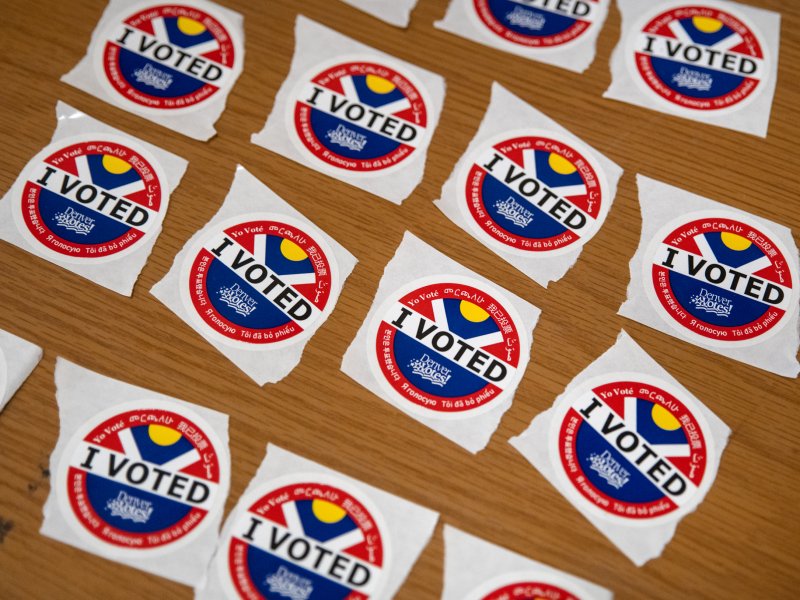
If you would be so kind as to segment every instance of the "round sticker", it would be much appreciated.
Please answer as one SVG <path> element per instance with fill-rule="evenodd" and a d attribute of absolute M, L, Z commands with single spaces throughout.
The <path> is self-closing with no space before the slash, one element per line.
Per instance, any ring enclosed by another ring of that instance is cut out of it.
<path fill-rule="evenodd" d="M 340 58 L 324 67 L 318 67 L 301 79 L 288 105 L 287 124 L 292 139 L 301 152 L 329 171 L 341 174 L 344 170 L 350 176 L 378 176 L 405 165 L 418 154 L 417 149 L 427 143 L 432 105 L 426 90 L 406 68 L 386 59 L 353 57 L 349 59 Z"/>
<path fill-rule="evenodd" d="M 494 578 L 483 584 L 466 596 L 465 600 L 587 600 L 591 597 L 583 591 L 577 588 L 573 582 L 560 574 L 553 572 L 530 571 L 528 572 L 511 573 Z"/>
<path fill-rule="evenodd" d="M 567 493 L 579 505 L 596 516 L 621 520 L 627 523 L 652 525 L 655 520 L 674 520 L 692 511 L 701 500 L 716 475 L 717 464 L 710 432 L 696 402 L 673 385 L 652 376 L 639 373 L 612 373 L 593 379 L 570 392 L 555 408 L 549 442 L 553 466 Z"/>
<path fill-rule="evenodd" d="M 320 232 L 310 224 L 284 215 L 260 213 L 239 216 L 212 227 L 188 254 L 181 275 L 182 297 L 187 310 L 203 332 L 232 347 L 257 350 L 293 344 L 309 338 L 332 310 L 338 295 L 338 273 L 334 255 Z"/>
<path fill-rule="evenodd" d="M 583 39 L 594 23 L 602 19 L 607 9 L 607 0 L 471 0 L 469 14 L 482 30 L 490 32 L 493 39 L 500 39 L 516 47 L 540 49 L 559 49 Z"/>
<path fill-rule="evenodd" d="M 673 110 L 689 114 L 708 111 L 718 114 L 743 107 L 761 92 L 769 73 L 767 48 L 760 32 L 729 3 L 720 3 L 706 0 L 698 3 L 678 3 L 669 8 L 661 6 L 648 14 L 630 34 L 627 44 L 627 59 L 633 78 L 646 95 L 657 99 Z"/>
<path fill-rule="evenodd" d="M 460 171 L 457 186 L 461 213 L 479 239 L 495 250 L 529 256 L 546 254 L 550 256 L 573 250 L 587 242 L 602 225 L 612 201 L 604 173 L 592 151 L 580 142 L 557 133 L 525 130 L 503 134 L 481 145 L 468 157 Z"/>
<path fill-rule="evenodd" d="M 231 88 L 242 67 L 243 50 L 240 39 L 231 35 L 233 30 L 222 15 L 214 12 L 213 5 L 204 4 L 202 9 L 184 4 L 160 4 L 151 2 L 138 5 L 120 19 L 111 23 L 100 37 L 95 48 L 95 65 L 99 81 L 116 102 L 121 102 L 136 110 L 158 114 L 197 109 Z"/>
<path fill-rule="evenodd" d="M 797 294 L 794 286 L 796 266 L 780 240 L 761 226 L 757 227 L 745 221 L 742 215 L 722 211 L 704 211 L 683 216 L 662 228 L 650 244 L 643 262 L 643 275 L 648 297 L 660 316 L 681 334 L 700 343 L 720 347 L 743 346 L 764 341 L 782 328 L 797 309 Z"/>
<path fill-rule="evenodd" d="M 20 233 L 36 251 L 58 260 L 79 263 L 95 263 L 118 258 L 138 249 L 158 234 L 168 205 L 169 189 L 165 175 L 153 156 L 133 140 L 112 134 L 84 134 L 50 144 L 28 163 L 20 178 L 21 182 L 13 213 Z"/>
<path fill-rule="evenodd" d="M 191 541 L 207 527 L 210 513 L 222 512 L 227 491 L 229 462 L 226 448 L 204 420 L 184 406 L 160 400 L 143 400 L 117 406 L 92 417 L 69 442 L 62 456 L 58 474 L 59 503 L 65 517 L 78 535 L 89 543 L 101 545 L 104 553 L 132 553 L 170 551 Z"/>
<path fill-rule="evenodd" d="M 416 280 L 404 286 L 388 298 L 373 316 L 367 336 L 367 351 L 370 367 L 382 387 L 402 408 L 421 416 L 444 419 L 472 417 L 494 408 L 512 394 L 528 362 L 529 344 L 520 318 L 508 299 L 497 289 L 470 277 L 443 275 Z"/>
<path fill-rule="evenodd" d="M 381 515 L 363 494 L 348 483 L 338 478 L 316 474 L 281 478 L 263 485 L 240 501 L 227 537 L 220 546 L 220 576 L 230 597 L 250 598 L 301 598 L 305 600 L 366 600 L 379 597 L 386 580 L 389 557 L 389 543 Z"/>

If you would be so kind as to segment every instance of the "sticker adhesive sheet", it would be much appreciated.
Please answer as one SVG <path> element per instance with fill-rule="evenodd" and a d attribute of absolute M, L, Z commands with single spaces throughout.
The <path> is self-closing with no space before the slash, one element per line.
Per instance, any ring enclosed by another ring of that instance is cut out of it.
<path fill-rule="evenodd" d="M 444 587 L 441 600 L 468 600 L 539 599 L 610 600 L 614 597 L 610 591 L 590 582 L 518 554 L 445 524 L 444 530 L 445 552 L 444 577 Z"/>
<path fill-rule="evenodd" d="M 244 31 L 242 15 L 213 2 L 202 0 L 174 4 L 154 1 L 135 3 L 124 0 L 110 0 L 94 31 L 86 54 L 73 69 L 62 77 L 63 81 L 102 100 L 174 131 L 198 140 L 206 141 L 215 135 L 214 125 L 224 110 L 227 98 L 244 66 Z"/>
<path fill-rule="evenodd" d="M 301 597 L 307 600 L 329 600 L 339 598 L 393 598 L 430 539 L 438 519 L 437 513 L 270 444 L 264 460 L 224 525 L 217 550 L 205 580 L 196 586 L 196 600 L 238 599 L 244 597 Z"/>
<path fill-rule="evenodd" d="M 43 510 L 44 518 L 40 534 L 97 555 L 185 585 L 192 585 L 203 578 L 215 547 L 229 487 L 228 415 L 106 377 L 59 358 L 56 364 L 55 377 L 60 423 L 59 439 L 50 458 L 51 490 Z"/>
<path fill-rule="evenodd" d="M 434 203 L 453 222 L 523 273 L 544 287 L 564 276 L 580 255 L 583 245 L 593 237 L 603 224 L 615 198 L 618 182 L 623 172 L 619 166 L 583 142 L 557 123 L 495 82 L 492 87 L 491 100 L 479 129 L 441 190 L 441 198 Z"/>
<path fill-rule="evenodd" d="M 435 27 L 477 43 L 533 60 L 579 73 L 585 71 L 591 64 L 595 55 L 597 38 L 607 16 L 610 0 L 451 0 L 444 18 L 434 23 Z"/>
<path fill-rule="evenodd" d="M 120 294 L 131 296 L 136 281 L 160 233 L 171 195 L 180 182 L 188 164 L 186 160 L 92 118 L 62 102 L 58 102 L 56 109 L 57 126 L 49 145 L 30 160 L 0 203 L 0 238 L 80 276 Z"/>
<path fill-rule="evenodd" d="M 370 311 L 343 358 L 342 371 L 380 398 L 472 453 L 476 453 L 486 446 L 512 400 L 529 361 L 534 329 L 541 311 L 526 301 L 455 262 L 407 231 L 402 242 L 386 267 Z"/>
<path fill-rule="evenodd" d="M 0 412 L 28 377 L 41 359 L 43 352 L 40 347 L 4 330 L 0 330 Z"/>
<path fill-rule="evenodd" d="M 716 353 L 785 377 L 795 378 L 800 372 L 797 355 L 800 344 L 800 304 L 798 300 L 798 249 L 788 228 L 746 212 L 640 175 L 637 179 L 642 217 L 642 234 L 639 247 L 630 263 L 631 276 L 626 300 L 620 308 L 619 314 Z"/>
<path fill-rule="evenodd" d="M 365 45 L 300 15 L 295 24 L 295 50 L 289 74 L 277 94 L 273 108 L 263 129 L 251 137 L 252 142 L 306 166 L 398 204 L 408 197 L 422 180 L 428 147 L 439 119 L 444 99 L 445 83 L 442 77 Z"/>
<path fill-rule="evenodd" d="M 716 0 L 616 0 L 622 16 L 621 37 L 611 57 L 612 83 L 603 96 L 673 115 L 766 138 L 777 78 L 780 41 L 780 14 L 735 2 Z"/>
<path fill-rule="evenodd" d="M 550 408 L 536 417 L 525 432 L 509 441 L 579 512 L 638 566 L 659 556 L 672 538 L 681 519 L 698 508 L 714 482 L 730 430 L 715 414 L 657 363 L 623 330 L 613 346 L 574 378 Z"/>
<path fill-rule="evenodd" d="M 342 1 L 367 13 L 392 25 L 403 28 L 407 28 L 410 20 L 410 15 L 417 3 L 417 0 L 342 0 Z"/>
<path fill-rule="evenodd" d="M 151 293 L 250 377 L 260 385 L 281 380 L 298 364 L 306 343 L 332 312 L 346 280 L 357 262 L 350 253 L 246 170 L 239 165 L 226 200 L 214 217 L 188 241 L 176 258 L 168 274 L 152 288 Z"/>

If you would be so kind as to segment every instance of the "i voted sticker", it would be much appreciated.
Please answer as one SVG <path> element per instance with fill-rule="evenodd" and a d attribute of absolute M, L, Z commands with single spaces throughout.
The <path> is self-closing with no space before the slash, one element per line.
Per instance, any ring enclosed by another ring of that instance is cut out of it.
<path fill-rule="evenodd" d="M 608 212 L 611 200 L 605 175 L 591 149 L 576 140 L 554 132 L 522 130 L 503 134 L 482 145 L 466 159 L 458 178 L 459 207 L 465 219 L 480 240 L 494 249 L 524 255 L 556 255 L 581 246 L 593 236 L 602 224 Z"/>
<path fill-rule="evenodd" d="M 469 13 L 480 29 L 490 32 L 494 37 L 515 46 L 542 49 L 559 49 L 580 40 L 604 14 L 607 8 L 608 0 L 466 0 L 470 6 Z"/>
<path fill-rule="evenodd" d="M 334 477 L 311 474 L 279 479 L 262 486 L 242 500 L 233 519 L 228 538 L 221 543 L 220 552 L 227 559 L 217 561 L 228 596 L 232 598 L 301 598 L 305 600 L 363 600 L 378 598 L 387 577 L 389 558 L 389 543 L 382 517 L 364 494 L 345 481 Z"/>
<path fill-rule="evenodd" d="M 506 574 L 492 579 L 477 588 L 465 597 L 465 600 L 589 600 L 590 596 L 576 587 L 574 583 L 554 572 L 542 572 L 532 571 Z"/>
<path fill-rule="evenodd" d="M 549 440 L 552 464 L 563 487 L 576 504 L 596 516 L 623 521 L 628 524 L 646 524 L 677 519 L 696 508 L 715 476 L 717 467 L 712 437 L 696 402 L 670 384 L 652 376 L 639 373 L 612 373 L 592 380 L 569 392 L 555 408 Z"/>
<path fill-rule="evenodd" d="M 169 191 L 163 170 L 152 155 L 132 139 L 112 134 L 85 134 L 50 144 L 29 162 L 22 174 L 18 197 L 14 199 L 13 212 L 18 229 L 31 246 L 57 260 L 88 264 L 119 258 L 141 247 L 159 233 L 168 202 Z"/>
<path fill-rule="evenodd" d="M 374 314 L 367 338 L 369 363 L 374 375 L 387 394 L 402 408 L 420 416 L 442 419 L 466 418 L 480 414 L 497 406 L 512 396 L 529 358 L 529 344 L 521 321 L 514 308 L 500 290 L 470 277 L 443 275 L 416 280 L 395 292 Z"/>
<path fill-rule="evenodd" d="M 304 77 L 294 90 L 292 100 L 288 103 L 287 124 L 291 137 L 301 152 L 329 170 L 350 175 L 377 176 L 405 165 L 428 140 L 431 105 L 427 91 L 406 68 L 385 59 L 354 57 L 350 59 L 340 59 L 325 67 L 318 68 Z"/>
<path fill-rule="evenodd" d="M 678 3 L 667 9 L 662 6 L 648 14 L 633 30 L 627 42 L 627 62 L 633 78 L 644 92 L 673 109 L 693 114 L 704 112 L 718 114 L 743 107 L 760 93 L 769 74 L 769 58 L 762 34 L 729 3 L 703 1 L 696 3 Z"/>
<path fill-rule="evenodd" d="M 211 513 L 223 510 L 228 475 L 223 476 L 223 470 L 228 468 L 227 450 L 213 431 L 200 416 L 182 405 L 166 401 L 143 400 L 114 407 L 93 417 L 70 441 L 63 455 L 58 474 L 59 503 L 66 519 L 81 538 L 102 547 L 102 552 L 139 554 L 171 551 L 190 542 L 205 528 Z"/>
<path fill-rule="evenodd" d="M 282 215 L 266 213 L 253 213 L 231 219 L 211 228 L 188 253 L 181 272 L 181 292 L 185 307 L 201 331 L 230 346 L 253 350 L 283 346 L 307 339 L 332 310 L 339 292 L 337 267 L 334 256 L 320 231 L 308 223 Z"/>
<path fill-rule="evenodd" d="M 781 329 L 797 309 L 796 277 L 793 259 L 775 235 L 762 227 L 747 222 L 746 216 L 722 211 L 704 211 L 686 215 L 664 226 L 656 235 L 645 254 L 642 276 L 649 300 L 661 317 L 679 333 L 700 343 L 720 347 L 744 346 L 763 341 Z"/>
<path fill-rule="evenodd" d="M 187 111 L 201 107 L 211 99 L 232 86 L 241 68 L 243 52 L 241 41 L 232 36 L 232 27 L 211 6 L 204 4 L 202 9 L 186 4 L 171 4 L 145 3 L 133 8 L 125 17 L 110 25 L 102 35 L 95 49 L 95 66 L 99 80 L 114 99 L 140 111 L 148 111 L 155 114 Z"/>

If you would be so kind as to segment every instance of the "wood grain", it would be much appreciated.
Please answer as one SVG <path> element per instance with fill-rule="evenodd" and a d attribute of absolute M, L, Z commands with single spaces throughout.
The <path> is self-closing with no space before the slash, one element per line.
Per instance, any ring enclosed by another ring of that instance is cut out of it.
<path fill-rule="evenodd" d="M 639 172 L 780 222 L 797 231 L 800 226 L 798 149 L 800 90 L 800 5 L 784 0 L 747 1 L 783 14 L 780 74 L 767 140 L 697 124 L 600 98 L 609 81 L 608 60 L 619 33 L 619 15 L 614 7 L 599 40 L 597 57 L 590 70 L 581 76 L 489 49 L 434 29 L 431 24 L 445 14 L 445 0 L 420 0 L 408 31 L 396 29 L 332 0 L 222 1 L 246 16 L 246 64 L 212 142 L 195 142 L 111 106 L 58 81 L 82 56 L 105 1 L 4 0 L 0 30 L 0 148 L 0 190 L 6 191 L 26 162 L 50 140 L 57 98 L 188 159 L 191 166 L 172 198 L 164 229 L 130 299 L 112 293 L 7 244 L 0 244 L 0 326 L 45 347 L 45 359 L 0 416 L 0 598 L 68 598 L 191 597 L 191 590 L 40 537 L 41 510 L 49 490 L 48 458 L 59 432 L 52 373 L 57 355 L 107 375 L 231 414 L 232 485 L 227 509 L 231 508 L 260 463 L 267 440 L 441 512 L 444 521 L 496 543 L 614 589 L 618 598 L 796 598 L 800 517 L 798 382 L 774 376 L 707 352 L 617 316 L 628 280 L 628 262 L 638 243 L 640 223 L 634 176 Z M 506 443 L 552 402 L 576 373 L 611 345 L 622 327 L 734 430 L 715 484 L 698 511 L 684 519 L 662 557 L 637 569 Z M 532 359 L 512 405 L 487 449 L 474 457 L 364 390 L 339 371 L 340 359 L 368 310 L 383 268 L 406 230 L 544 309 L 535 336 Z M 359 262 L 330 318 L 308 345 L 301 363 L 283 382 L 260 389 L 148 293 L 187 239 L 217 211 L 239 162 L 357 255 Z M 425 180 L 400 208 L 249 144 L 249 135 L 261 128 L 289 66 L 293 49 L 293 22 L 300 4 L 305 15 L 380 49 L 443 75 L 447 81 L 446 107 L 429 151 Z M 626 168 L 609 220 L 566 277 L 544 291 L 449 222 L 431 203 L 480 123 L 493 79 L 530 102 Z M 401 600 L 437 599 L 442 586 L 442 541 L 440 528 L 397 597 Z"/>

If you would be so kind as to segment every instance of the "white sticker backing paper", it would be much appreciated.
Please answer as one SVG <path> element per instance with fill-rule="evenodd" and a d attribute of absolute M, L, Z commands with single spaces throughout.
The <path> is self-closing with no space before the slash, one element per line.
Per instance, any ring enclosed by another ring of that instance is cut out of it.
<path fill-rule="evenodd" d="M 148 1 L 133 4 L 127 0 L 110 0 L 93 34 L 86 54 L 74 69 L 62 77 L 63 81 L 109 103 L 192 138 L 205 141 L 215 135 L 214 124 L 225 108 L 226 99 L 242 70 L 244 61 L 244 40 L 243 17 L 238 13 L 206 0 L 192 0 L 188 2 Z"/>
<path fill-rule="evenodd" d="M 178 185 L 187 167 L 186 160 L 96 120 L 59 101 L 56 108 L 57 126 L 50 144 L 29 161 L 0 203 L 0 238 L 117 293 L 129 296 L 161 230 L 171 194 Z"/>
<path fill-rule="evenodd" d="M 307 600 L 333 600 L 351 598 L 390 599 L 395 595 L 431 537 L 438 518 L 437 513 L 270 444 L 265 459 L 225 523 L 216 553 L 205 580 L 196 586 L 196 600 L 282 597 Z"/>
<path fill-rule="evenodd" d="M 52 486 L 45 507 L 41 534 L 94 554 L 190 586 L 204 576 L 215 547 L 229 486 L 228 415 L 106 377 L 58 358 L 55 374 L 61 433 L 50 459 Z"/>
<path fill-rule="evenodd" d="M 601 227 L 613 202 L 622 170 L 619 166 L 577 138 L 557 123 L 494 82 L 489 106 L 478 131 L 442 188 L 440 200 L 434 202 L 447 217 L 516 268 L 544 287 L 563 276 L 579 257 L 583 246 Z"/>
<path fill-rule="evenodd" d="M 417 0 L 342 0 L 342 1 L 367 13 L 392 25 L 403 28 L 408 27 L 411 13 L 417 3 Z"/>
<path fill-rule="evenodd" d="M 777 79 L 780 38 L 780 14 L 734 2 L 715 0 L 616 0 L 622 16 L 621 38 L 611 57 L 612 84 L 603 96 L 693 120 L 755 135 L 766 137 Z"/>
<path fill-rule="evenodd" d="M 399 204 L 412 193 L 423 177 L 427 150 L 437 124 L 444 99 L 445 85 L 442 77 L 360 43 L 300 15 L 295 24 L 295 51 L 290 71 L 276 97 L 273 109 L 262 131 L 251 137 L 253 143 L 354 186 Z"/>
<path fill-rule="evenodd" d="M 435 23 L 435 27 L 475 42 L 530 59 L 579 73 L 585 71 L 594 60 L 597 38 L 607 16 L 610 0 L 451 0 L 447 12 L 442 20 Z"/>
<path fill-rule="evenodd" d="M 446 524 L 444 530 L 445 553 L 444 576 L 444 587 L 441 600 L 610 600 L 614 597 L 610 591 L 597 585 L 473 536 Z"/>
<path fill-rule="evenodd" d="M 800 371 L 797 356 L 800 340 L 798 289 L 798 251 L 789 229 L 776 223 L 640 175 L 637 179 L 642 217 L 642 234 L 639 247 L 630 264 L 631 277 L 625 302 L 619 310 L 619 314 L 714 352 L 786 377 L 796 377 Z"/>
<path fill-rule="evenodd" d="M 407 231 L 402 242 L 386 267 L 370 311 L 343 358 L 342 371 L 373 393 L 474 454 L 484 448 L 510 404 L 529 361 L 534 329 L 540 313 L 538 308 L 450 259 Z"/>
<path fill-rule="evenodd" d="M 624 331 L 613 346 L 574 378 L 550 409 L 537 416 L 526 431 L 510 441 L 571 504 L 639 567 L 660 555 L 673 536 L 680 520 L 697 508 L 713 484 L 730 431 L 722 421 L 648 355 Z"/>
<path fill-rule="evenodd" d="M 43 353 L 40 347 L 6 331 L 0 329 L 0 411 L 1 411 L 34 369 L 41 359 Z"/>
<path fill-rule="evenodd" d="M 260 385 L 281 380 L 298 364 L 306 343 L 332 312 L 347 278 L 357 262 L 349 252 L 239 165 L 228 194 L 222 206 L 208 224 L 191 238 L 177 256 L 169 273 L 151 289 L 151 293 Z"/>

